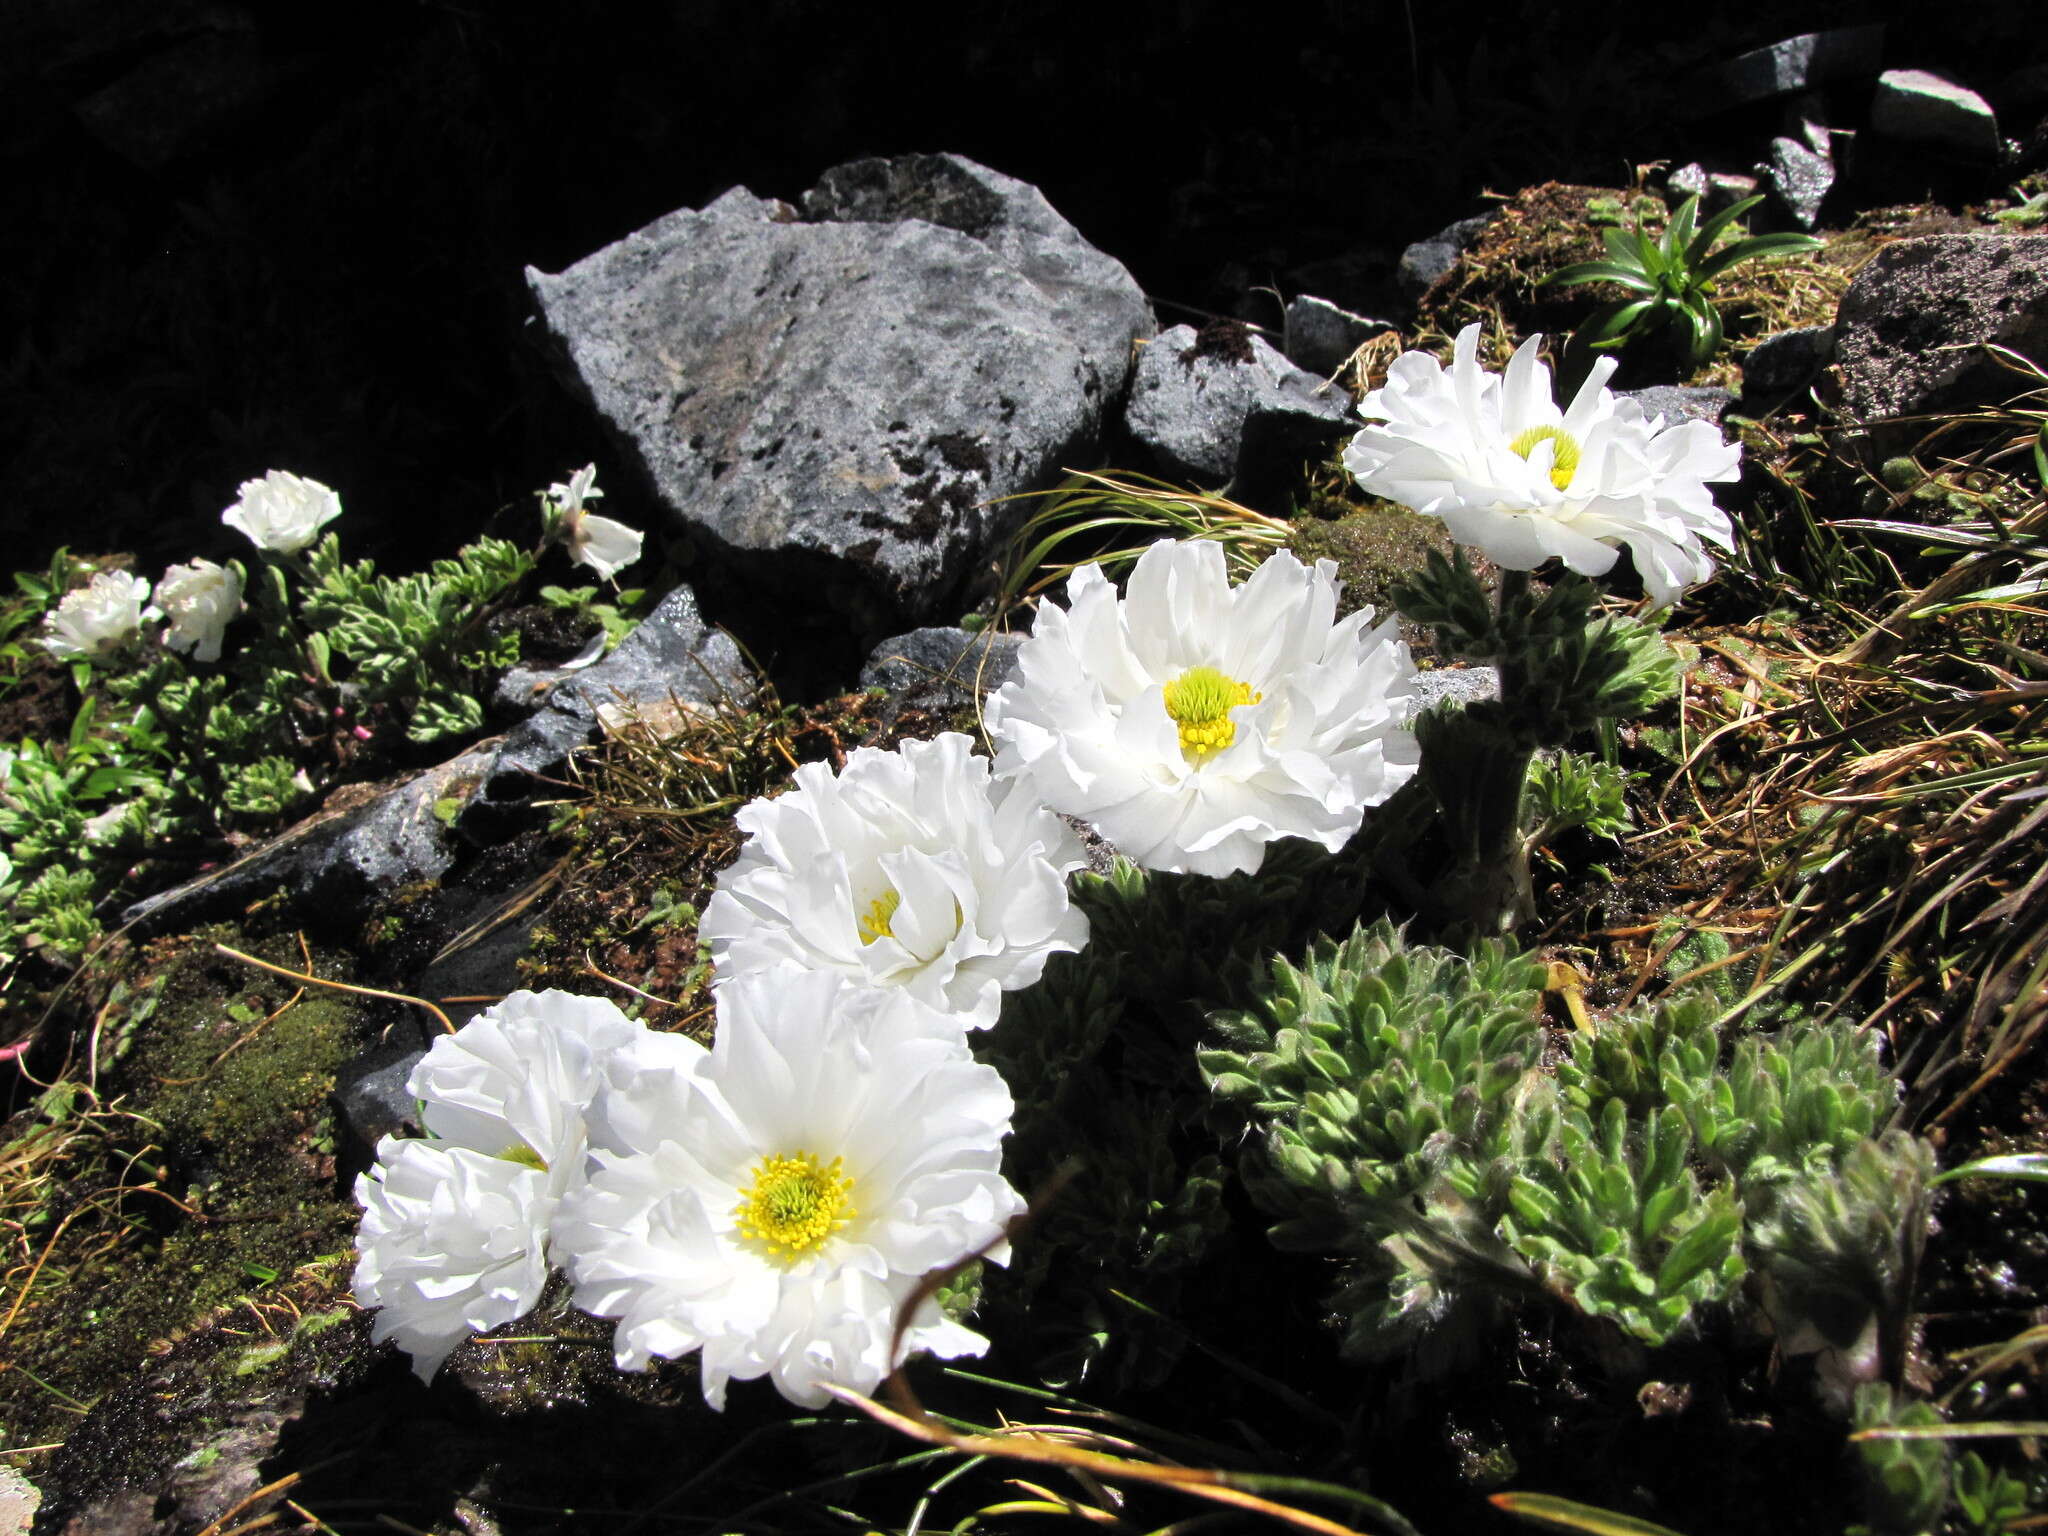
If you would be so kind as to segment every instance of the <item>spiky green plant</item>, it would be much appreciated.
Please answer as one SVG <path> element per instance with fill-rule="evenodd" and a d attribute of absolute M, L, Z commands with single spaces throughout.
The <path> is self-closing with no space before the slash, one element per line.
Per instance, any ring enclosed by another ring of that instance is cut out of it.
<path fill-rule="evenodd" d="M 1739 263 L 1820 249 L 1822 242 L 1810 236 L 1785 233 L 1741 237 L 1716 250 L 1716 242 L 1744 215 L 1763 201 L 1761 194 L 1738 202 L 1699 223 L 1697 194 L 1677 207 L 1660 237 L 1652 237 L 1639 222 L 1632 228 L 1602 230 L 1607 257 L 1568 265 L 1544 279 L 1544 287 L 1612 282 L 1627 290 L 1626 296 L 1598 310 L 1574 332 L 1574 344 L 1596 350 L 1615 350 L 1662 327 L 1678 338 L 1688 365 L 1695 370 L 1705 365 L 1723 344 L 1723 324 L 1710 296 L 1718 278 Z"/>

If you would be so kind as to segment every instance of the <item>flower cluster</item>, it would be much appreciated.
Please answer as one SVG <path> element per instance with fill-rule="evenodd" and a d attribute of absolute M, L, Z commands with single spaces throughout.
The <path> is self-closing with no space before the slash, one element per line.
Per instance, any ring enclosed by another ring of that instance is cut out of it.
<path fill-rule="evenodd" d="M 958 1026 L 906 993 L 864 988 L 827 973 L 787 967 L 738 978 L 721 990 L 716 1044 L 651 1032 L 607 1002 L 556 992 L 514 994 L 429 1050 L 408 1080 L 430 1138 L 383 1140 L 375 1168 L 358 1180 L 357 1300 L 378 1310 L 374 1337 L 396 1339 L 426 1381 L 464 1338 L 518 1318 L 538 1302 L 551 1270 L 567 1272 L 579 1307 L 619 1321 L 614 1353 L 624 1369 L 700 1350 L 705 1397 L 722 1407 L 728 1381 L 769 1375 L 792 1401 L 822 1406 L 825 1380 L 869 1391 L 914 1348 L 952 1355 L 979 1352 L 985 1341 L 928 1308 L 913 1318 L 895 1349 L 896 1317 L 925 1273 L 985 1248 L 1001 1259 L 1004 1229 L 1023 1204 L 999 1173 L 1012 1104 L 999 1074 L 972 1061 Z"/>
<path fill-rule="evenodd" d="M 722 1407 L 730 1380 L 767 1377 L 794 1403 L 824 1405 L 830 1384 L 870 1391 L 911 1352 L 976 1353 L 985 1342 L 920 1296 L 926 1276 L 980 1253 L 1002 1261 L 1009 1224 L 1025 1207 L 1000 1168 L 1013 1105 L 1000 1075 L 973 1059 L 969 1033 L 995 1024 L 1004 993 L 1036 983 L 1051 956 L 1084 948 L 1089 926 L 1066 888 L 1085 852 L 1059 810 L 1084 816 L 1143 864 L 1213 873 L 1257 867 L 1270 840 L 1301 835 L 1334 850 L 1415 767 L 1414 739 L 1399 725 L 1413 672 L 1404 646 L 1367 612 L 1337 621 L 1335 571 L 1276 556 L 1234 591 L 1216 545 L 1160 543 L 1141 557 L 1123 601 L 1093 567 L 1073 578 L 1070 610 L 1047 607 L 1024 651 L 1024 678 L 991 699 L 987 718 L 1001 745 L 994 767 L 958 732 L 799 768 L 789 791 L 742 808 L 743 852 L 720 876 L 698 931 L 715 964 L 716 1035 L 710 1047 L 594 1013 L 610 1006 L 551 994 L 515 997 L 430 1052 L 412 1078 L 434 1140 L 383 1144 L 377 1171 L 363 1180 L 357 1294 L 428 1377 L 467 1331 L 498 1326 L 535 1304 L 550 1269 L 567 1273 L 576 1306 L 616 1321 L 615 1358 L 624 1369 L 694 1353 L 707 1401 Z M 548 493 L 554 537 L 593 539 L 587 473 Z"/>

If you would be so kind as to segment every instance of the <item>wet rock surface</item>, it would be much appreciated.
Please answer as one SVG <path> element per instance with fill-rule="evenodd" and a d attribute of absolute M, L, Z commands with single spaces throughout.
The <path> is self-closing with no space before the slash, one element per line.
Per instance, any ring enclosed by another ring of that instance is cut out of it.
<path fill-rule="evenodd" d="M 981 696 L 996 689 L 1015 674 L 1017 653 L 1025 637 L 1017 633 L 972 632 L 955 627 L 927 627 L 885 640 L 875 648 L 860 672 L 860 687 L 886 691 L 908 705 L 938 713 L 974 707 Z"/>
<path fill-rule="evenodd" d="M 679 529 L 735 576 L 774 589 L 791 621 L 873 637 L 953 603 L 1019 514 L 991 501 L 1044 486 L 1088 453 L 1125 380 L 1131 343 L 1153 329 L 1147 300 L 1121 265 L 1088 244 L 1033 188 L 955 155 L 855 162 L 826 173 L 797 211 L 737 189 L 702 209 L 674 212 L 555 275 L 528 272 L 534 298 L 574 382 Z"/>

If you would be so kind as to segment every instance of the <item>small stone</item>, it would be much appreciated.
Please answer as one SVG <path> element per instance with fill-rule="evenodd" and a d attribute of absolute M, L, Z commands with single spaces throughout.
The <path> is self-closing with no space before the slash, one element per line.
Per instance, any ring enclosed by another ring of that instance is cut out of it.
<path fill-rule="evenodd" d="M 1966 87 L 1935 72 L 1915 69 L 1890 70 L 1881 75 L 1872 106 L 1871 125 L 1874 131 L 1899 140 L 1948 148 L 1981 162 L 1996 162 L 2002 147 L 1995 114 L 1984 98 Z"/>
<path fill-rule="evenodd" d="M 1020 634 L 975 633 L 955 627 L 926 627 L 882 641 L 861 669 L 859 686 L 901 696 L 904 702 L 938 714 L 971 707 L 1015 674 L 1017 653 L 1024 640 Z"/>
<path fill-rule="evenodd" d="M 1474 244 L 1492 219 L 1492 214 L 1480 214 L 1455 222 L 1426 239 L 1409 245 L 1401 255 L 1396 274 L 1396 284 L 1405 298 L 1415 301 L 1454 267 L 1460 255 Z"/>
<path fill-rule="evenodd" d="M 1766 337 L 1743 360 L 1743 391 L 1746 396 L 1775 396 L 1804 388 L 1813 382 L 1834 355 L 1834 330 L 1831 325 L 1797 328 Z"/>
<path fill-rule="evenodd" d="M 1810 231 L 1818 226 L 1822 206 L 1836 179 L 1835 171 L 1830 162 L 1794 139 L 1780 135 L 1772 140 L 1770 154 L 1757 168 L 1759 177 L 1766 183 L 1781 207 L 1800 228 Z"/>
<path fill-rule="evenodd" d="M 1168 476 L 1216 486 L 1237 479 L 1249 467 L 1242 462 L 1248 424 L 1258 416 L 1261 447 L 1297 423 L 1310 437 L 1329 443 L 1355 427 L 1349 396 L 1296 366 L 1239 322 L 1213 322 L 1199 333 L 1184 324 L 1163 333 L 1141 349 L 1124 421 L 1133 438 L 1151 452 Z"/>
<path fill-rule="evenodd" d="M 1304 294 L 1294 299 L 1285 310 L 1282 350 L 1287 358 L 1305 370 L 1327 378 L 1334 375 L 1361 344 L 1375 334 L 1394 328 L 1392 322 L 1352 313 L 1322 298 Z"/>
<path fill-rule="evenodd" d="M 1703 203 L 1703 210 L 1710 215 L 1757 194 L 1759 184 L 1756 177 L 1739 173 L 1713 173 L 1710 178 L 1708 195 Z"/>
<path fill-rule="evenodd" d="M 1424 710 L 1442 704 L 1462 705 L 1497 699 L 1500 695 L 1499 672 L 1491 666 L 1475 665 L 1418 672 L 1415 679 L 1414 702 L 1408 718 L 1408 724 Z"/>
<path fill-rule="evenodd" d="M 1709 186 L 1709 174 L 1704 166 L 1697 162 L 1690 162 L 1671 172 L 1666 179 L 1666 203 L 1675 206 L 1689 196 L 1705 197 Z"/>
<path fill-rule="evenodd" d="M 1718 427 L 1723 413 L 1735 398 L 1733 391 L 1719 386 L 1693 386 L 1659 385 L 1636 390 L 1617 392 L 1616 398 L 1633 400 L 1640 404 L 1647 417 L 1663 416 L 1668 426 L 1687 421 L 1704 421 Z"/>
<path fill-rule="evenodd" d="M 426 1053 L 420 1046 L 395 1044 L 377 1046 L 339 1069 L 333 1098 L 344 1125 L 361 1150 L 373 1153 L 378 1141 L 386 1135 L 417 1135 L 421 1130 L 418 1104 L 406 1086 L 414 1066 Z"/>

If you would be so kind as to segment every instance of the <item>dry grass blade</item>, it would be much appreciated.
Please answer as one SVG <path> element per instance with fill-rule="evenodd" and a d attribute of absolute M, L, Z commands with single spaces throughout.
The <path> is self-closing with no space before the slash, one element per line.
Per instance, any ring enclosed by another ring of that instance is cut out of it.
<path fill-rule="evenodd" d="M 1026 499 L 1040 502 L 1014 537 L 1005 560 L 996 607 L 1000 615 L 1023 597 L 1038 593 L 1089 560 L 1113 569 L 1134 561 L 1143 549 L 1162 538 L 1213 540 L 1222 546 L 1233 572 L 1241 578 L 1272 549 L 1285 546 L 1291 530 L 1288 522 L 1261 514 L 1219 495 L 1185 490 L 1131 471 L 1069 471 L 1060 487 L 1003 500 Z M 1082 552 L 1074 559 L 1054 559 L 1074 546 Z"/>

